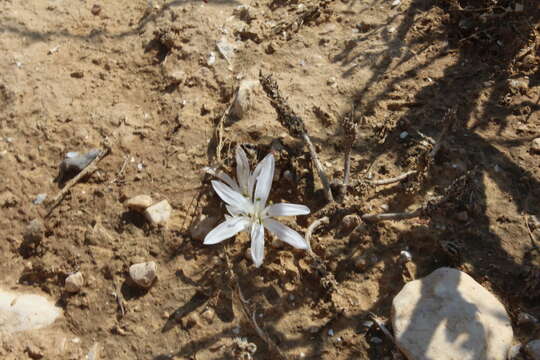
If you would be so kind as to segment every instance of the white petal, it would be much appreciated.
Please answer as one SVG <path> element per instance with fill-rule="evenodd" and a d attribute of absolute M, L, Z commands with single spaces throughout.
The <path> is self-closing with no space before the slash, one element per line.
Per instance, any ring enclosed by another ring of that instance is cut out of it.
<path fill-rule="evenodd" d="M 264 208 L 270 191 L 273 179 L 274 171 L 274 167 L 275 165 L 273 156 L 270 152 L 261 162 L 261 166 L 260 173 L 257 177 L 257 181 L 255 189 L 254 200 L 253 202 L 261 208 Z"/>
<path fill-rule="evenodd" d="M 239 191 L 239 187 L 237 183 L 237 182 L 224 172 L 210 167 L 204 167 L 203 170 L 207 173 L 218 178 L 223 181 L 228 185 L 234 190 Z"/>
<path fill-rule="evenodd" d="M 298 204 L 278 203 L 280 204 L 275 204 L 268 206 L 265 210 L 265 214 L 272 217 L 281 216 L 288 216 L 305 215 L 310 213 L 310 209 L 307 206 Z"/>
<path fill-rule="evenodd" d="M 243 214 L 242 210 L 233 205 L 226 205 L 226 209 L 227 209 L 230 215 L 234 216 L 238 216 Z"/>
<path fill-rule="evenodd" d="M 229 205 L 241 210 L 246 213 L 250 213 L 252 209 L 252 204 L 248 199 L 238 192 L 233 190 L 232 188 L 221 182 L 215 180 L 211 182 L 214 189 L 221 199 Z"/>
<path fill-rule="evenodd" d="M 303 237 L 299 233 L 275 220 L 270 218 L 265 218 L 263 221 L 265 226 L 269 231 L 275 235 L 281 240 L 296 248 L 301 249 L 308 249 L 308 245 Z"/>
<path fill-rule="evenodd" d="M 249 219 L 244 217 L 233 217 L 220 224 L 209 232 L 206 236 L 203 243 L 207 245 L 215 244 L 227 239 L 246 229 L 249 224 Z"/>
<path fill-rule="evenodd" d="M 248 181 L 250 174 L 249 161 L 246 154 L 239 144 L 236 148 L 236 164 L 237 178 L 240 188 L 242 192 L 247 191 L 248 187 Z"/>
<path fill-rule="evenodd" d="M 262 224 L 254 223 L 251 228 L 251 255 L 254 263 L 257 268 L 262 265 L 264 257 L 264 228 Z"/>

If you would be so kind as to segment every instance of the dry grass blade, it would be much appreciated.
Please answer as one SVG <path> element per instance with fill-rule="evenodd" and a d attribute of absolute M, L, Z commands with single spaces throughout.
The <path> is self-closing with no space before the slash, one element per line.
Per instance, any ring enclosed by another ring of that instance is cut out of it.
<path fill-rule="evenodd" d="M 261 71 L 259 76 L 262 87 L 272 104 L 278 114 L 278 118 L 282 125 L 287 128 L 291 136 L 302 139 L 307 146 L 319 177 L 323 185 L 325 197 L 329 202 L 333 202 L 334 200 L 330 186 L 330 182 L 318 157 L 314 146 L 308 134 L 303 119 L 297 116 L 287 103 L 280 93 L 276 81 L 269 75 L 264 77 Z"/>

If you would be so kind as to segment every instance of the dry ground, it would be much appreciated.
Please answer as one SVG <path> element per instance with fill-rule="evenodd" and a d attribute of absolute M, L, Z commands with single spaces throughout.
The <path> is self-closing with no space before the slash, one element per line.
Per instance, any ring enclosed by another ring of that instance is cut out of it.
<path fill-rule="evenodd" d="M 2 287 L 50 294 L 65 311 L 65 317 L 54 326 L 54 333 L 29 350 L 27 337 L 3 339 L 0 355 L 5 359 L 24 359 L 36 353 L 52 359 L 78 359 L 97 341 L 104 359 L 235 359 L 235 339 L 244 337 L 258 346 L 254 359 L 277 359 L 246 320 L 231 288 L 225 259 L 227 253 L 258 322 L 289 359 L 391 359 L 397 351 L 379 330 L 362 327 L 371 312 L 389 319 L 392 298 L 412 276 L 421 277 L 443 265 L 461 268 L 497 295 L 514 317 L 521 309 L 539 317 L 540 271 L 536 244 L 525 223 L 525 214 L 540 214 L 540 155 L 531 151 L 531 141 L 540 135 L 539 6 L 535 0 L 502 1 L 406 0 L 394 6 L 391 1 L 363 0 L 307 1 L 281 0 L 182 0 L 155 2 L 151 11 L 145 0 L 91 1 L 44 0 L 24 1 L 0 1 L 0 228 L 0 283 Z M 302 233 L 318 216 L 329 215 L 332 221 L 315 232 L 312 246 L 336 280 L 336 288 L 327 289 L 303 252 L 268 245 L 265 264 L 257 269 L 243 256 L 249 240 L 243 234 L 223 245 L 207 246 L 190 237 L 190 228 L 202 214 L 223 217 L 223 210 L 201 169 L 215 161 L 215 129 L 241 78 L 257 80 L 260 72 L 272 75 L 292 109 L 303 118 L 330 178 L 343 178 L 343 131 L 339 125 L 355 103 L 359 132 L 352 151 L 352 179 L 382 179 L 420 168 L 422 174 L 400 184 L 379 187 L 351 186 L 344 202 L 327 207 L 306 147 L 287 133 L 261 87 L 254 87 L 251 110 L 240 120 L 225 121 L 222 157 L 227 171 L 234 170 L 233 150 L 236 144 L 245 144 L 259 160 L 272 148 L 278 159 L 272 200 L 305 203 L 314 213 L 290 224 Z M 35 206 L 32 201 L 42 192 L 53 198 L 60 188 L 54 181 L 65 152 L 98 148 L 107 139 L 113 151 L 99 163 L 99 170 L 76 186 L 45 221 L 45 237 L 35 248 L 24 247 L 22 233 L 32 219 L 45 217 L 47 203 Z M 361 226 L 350 234 L 342 228 L 342 218 L 349 214 L 411 210 L 469 171 L 468 181 L 440 210 L 429 217 Z M 153 228 L 122 206 L 127 197 L 142 193 L 169 200 L 175 210 L 167 226 Z M 148 292 L 141 292 L 126 281 L 131 263 L 156 260 L 159 280 Z M 88 279 L 83 292 L 69 296 L 63 293 L 63 279 L 79 269 Z M 431 146 L 421 134 L 437 140 L 448 121 L 452 122 L 433 164 L 426 166 L 422 159 Z M 215 48 L 223 37 L 237 48 L 229 64 Z M 527 340 L 539 334 L 514 322 L 517 340 Z M 405 270 L 398 261 L 401 250 L 411 251 L 415 265 Z M 126 313 L 123 317 L 114 294 L 124 297 Z M 210 52 L 216 55 L 215 64 L 207 65 Z M 450 108 L 457 114 L 450 120 L 444 116 Z M 248 14 L 234 9 L 249 4 Z M 70 347 L 54 345 L 66 338 Z"/>

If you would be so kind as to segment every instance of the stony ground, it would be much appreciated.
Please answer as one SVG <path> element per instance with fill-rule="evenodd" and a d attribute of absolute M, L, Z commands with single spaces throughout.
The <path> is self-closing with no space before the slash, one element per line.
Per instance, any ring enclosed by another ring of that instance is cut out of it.
<path fill-rule="evenodd" d="M 540 317 L 540 259 L 537 249 L 540 225 L 532 215 L 540 216 L 540 156 L 533 140 L 540 136 L 540 10 L 535 1 L 512 2 L 420 0 L 385 1 L 367 0 L 240 0 L 195 0 L 155 1 L 150 9 L 144 0 L 117 1 L 11 0 L 0 2 L 0 174 L 1 241 L 0 247 L 1 288 L 46 294 L 64 309 L 64 317 L 43 335 L 2 338 L 0 352 L 4 359 L 40 358 L 79 359 L 96 343 L 104 359 L 237 359 L 250 342 L 258 347 L 254 359 L 277 359 L 276 346 L 289 359 L 389 359 L 397 354 L 395 347 L 376 327 L 365 328 L 370 312 L 388 320 L 391 301 L 406 281 L 428 274 L 442 265 L 462 269 L 495 294 L 513 316 L 516 342 L 537 337 L 538 329 L 521 326 L 516 319 L 521 310 Z M 192 230 L 205 217 L 222 219 L 224 211 L 201 168 L 221 163 L 225 171 L 234 171 L 234 146 L 242 143 L 255 162 L 272 150 L 278 159 L 271 200 L 307 204 L 313 213 L 288 223 L 303 234 L 315 219 L 328 215 L 331 221 L 314 232 L 311 243 L 318 260 L 285 246 L 268 246 L 264 265 L 256 269 L 244 255 L 249 239 L 243 234 L 221 245 L 205 246 Z M 335 182 L 342 181 L 347 137 L 341 125 L 346 118 L 358 124 L 358 134 L 352 146 L 351 183 L 343 200 L 328 205 L 306 146 L 285 129 L 260 84 L 251 89 L 249 110 L 240 118 L 223 118 L 241 79 L 258 81 L 260 73 L 272 76 L 291 109 L 303 119 L 328 176 Z M 48 217 L 48 207 L 62 186 L 55 180 L 66 152 L 103 148 L 107 143 L 112 151 L 98 163 L 98 169 L 77 183 Z M 166 226 L 153 226 L 124 206 L 125 199 L 145 193 L 157 201 L 167 199 L 174 210 Z M 440 194 L 448 197 L 424 217 L 368 224 L 351 215 L 411 211 Z M 158 263 L 158 281 L 146 292 L 129 283 L 128 266 L 145 260 Z M 80 270 L 87 281 L 82 291 L 73 295 L 65 293 L 64 278 Z M 237 295 L 236 276 L 250 312 L 275 346 L 271 346 L 256 333 Z M 32 219 L 42 220 L 40 240 L 29 245 L 24 239 L 25 230 Z M 367 181 L 391 178 L 412 170 L 419 171 L 404 181 L 383 186 L 370 185 Z M 412 253 L 413 262 L 403 266 L 399 259 L 402 249 Z M 42 204 L 33 204 L 40 193 L 48 196 Z"/>

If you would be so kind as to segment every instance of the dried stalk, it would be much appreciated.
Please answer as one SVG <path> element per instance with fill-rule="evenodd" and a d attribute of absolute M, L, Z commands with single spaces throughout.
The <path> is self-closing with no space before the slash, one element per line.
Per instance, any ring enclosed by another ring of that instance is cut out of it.
<path fill-rule="evenodd" d="M 329 224 L 329 218 L 326 216 L 323 217 L 314 221 L 308 228 L 306 232 L 305 239 L 306 242 L 308 246 L 308 251 L 311 255 L 313 253 L 311 247 L 311 238 L 314 231 L 320 226 L 324 224 Z"/>
<path fill-rule="evenodd" d="M 55 197 L 52 201 L 46 213 L 45 218 L 47 218 L 51 215 L 53 211 L 60 203 L 73 186 L 79 182 L 82 178 L 96 170 L 96 164 L 108 154 L 112 150 L 108 144 L 105 144 L 105 149 L 101 150 L 99 154 L 81 171 L 73 178 L 69 181 L 67 183 Z"/>
<path fill-rule="evenodd" d="M 277 345 L 269 336 L 258 324 L 256 320 L 255 312 L 249 313 L 251 312 L 248 306 L 249 302 L 245 298 L 241 290 L 240 284 L 236 275 L 233 270 L 230 260 L 226 250 L 225 254 L 226 262 L 232 286 L 233 290 L 233 294 L 236 301 L 240 306 L 241 311 L 245 317 L 250 323 L 256 332 L 259 337 L 266 343 L 270 351 L 274 352 L 279 360 L 288 360 L 288 358 L 281 350 Z"/>
<path fill-rule="evenodd" d="M 222 115 L 217 125 L 216 130 L 216 135 L 218 142 L 216 148 L 216 152 L 217 164 L 216 168 L 222 164 L 221 153 L 223 147 L 223 143 L 224 123 L 228 118 L 230 114 L 231 109 L 235 102 L 238 95 L 239 85 L 237 85 L 234 94 L 235 94 L 232 98 L 228 106 L 225 111 Z"/>
<path fill-rule="evenodd" d="M 365 221 L 369 222 L 373 222 L 393 220 L 401 220 L 419 217 L 423 215 L 423 209 L 421 208 L 411 212 L 388 213 L 374 214 L 364 214 L 361 218 Z"/>
<path fill-rule="evenodd" d="M 362 181 L 367 183 L 368 184 L 376 186 L 387 185 L 399 182 L 408 178 L 408 177 L 417 173 L 417 171 L 413 170 L 414 171 L 409 171 L 398 176 L 392 178 L 377 180 L 362 180 Z"/>
<path fill-rule="evenodd" d="M 261 72 L 259 76 L 261 84 L 272 105 L 278 114 L 278 119 L 283 126 L 287 128 L 291 136 L 302 139 L 307 146 L 316 169 L 323 186 L 325 197 L 329 202 L 333 202 L 334 200 L 330 186 L 330 183 L 319 160 L 314 146 L 308 134 L 303 119 L 297 116 L 294 112 L 287 104 L 285 100 L 280 93 L 276 81 L 272 79 L 271 75 L 265 76 Z"/>

